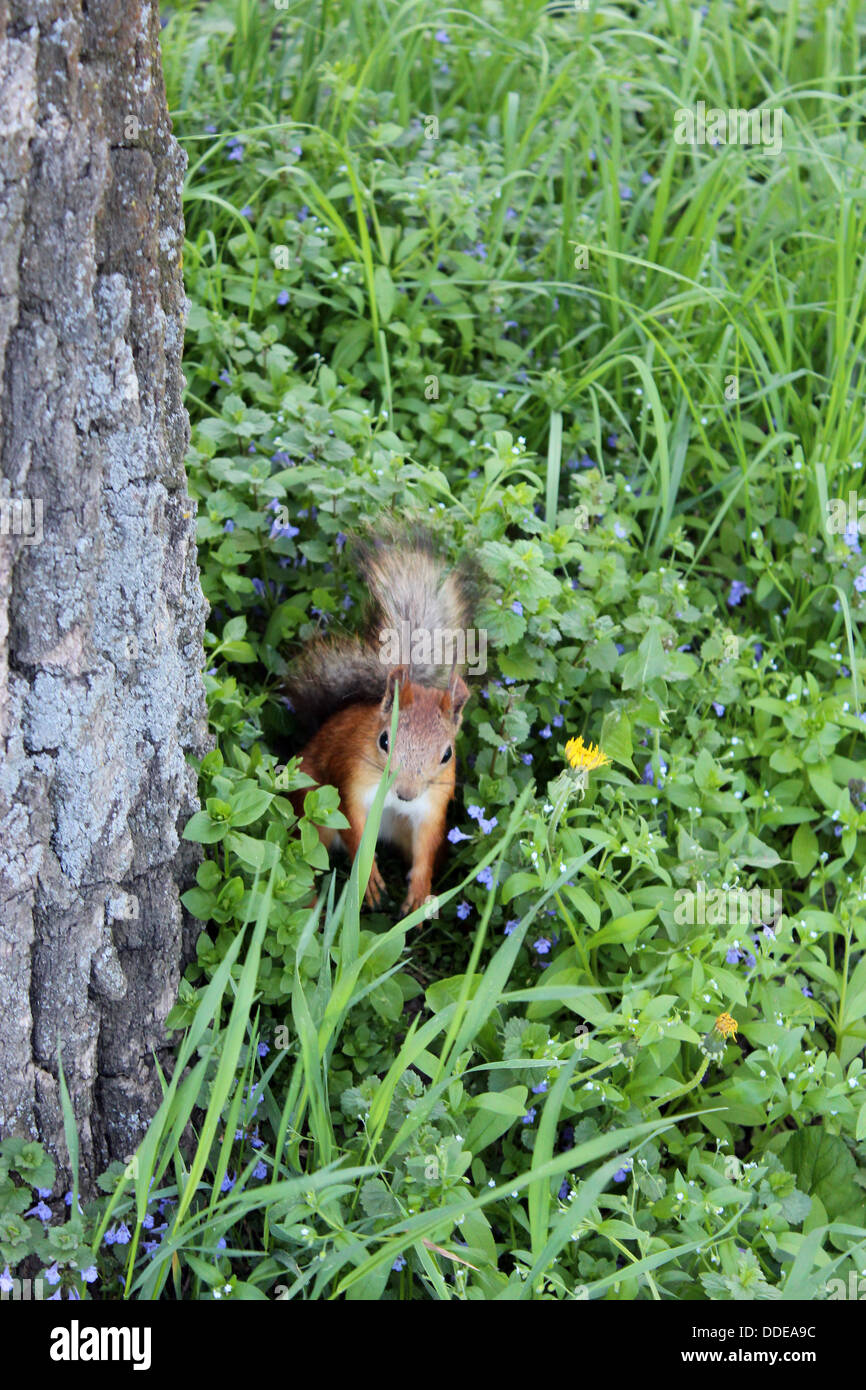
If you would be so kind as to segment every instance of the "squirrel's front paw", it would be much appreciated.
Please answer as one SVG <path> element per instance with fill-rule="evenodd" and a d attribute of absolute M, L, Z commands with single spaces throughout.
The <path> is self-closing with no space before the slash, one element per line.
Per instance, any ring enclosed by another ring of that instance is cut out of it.
<path fill-rule="evenodd" d="M 424 906 L 434 903 L 430 892 L 431 884 L 428 882 L 417 887 L 410 884 L 406 897 L 401 907 L 401 915 L 405 917 Z M 439 914 L 431 911 L 430 916 Z"/>
<path fill-rule="evenodd" d="M 385 895 L 386 890 L 384 881 L 374 859 L 364 900 L 367 906 L 375 909 L 379 907 Z"/>

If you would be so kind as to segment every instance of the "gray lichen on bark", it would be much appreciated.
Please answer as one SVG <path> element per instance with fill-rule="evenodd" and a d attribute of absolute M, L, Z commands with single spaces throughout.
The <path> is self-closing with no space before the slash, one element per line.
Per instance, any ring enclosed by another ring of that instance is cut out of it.
<path fill-rule="evenodd" d="M 135 1146 L 159 1096 L 151 1053 L 166 1046 L 164 1023 L 194 931 L 178 901 L 195 860 L 179 831 L 197 806 L 195 774 L 184 758 L 208 747 L 202 682 L 204 606 L 183 464 L 188 438 L 180 360 L 185 306 L 181 271 L 183 154 L 172 137 L 160 67 L 157 6 L 137 0 L 0 0 L 0 497 L 42 500 L 42 541 L 0 533 L 0 994 L 7 1014 L 0 1060 L 0 1133 L 37 1135 L 64 1158 L 56 1058 L 58 1038 L 79 1127 L 85 1179 Z"/>

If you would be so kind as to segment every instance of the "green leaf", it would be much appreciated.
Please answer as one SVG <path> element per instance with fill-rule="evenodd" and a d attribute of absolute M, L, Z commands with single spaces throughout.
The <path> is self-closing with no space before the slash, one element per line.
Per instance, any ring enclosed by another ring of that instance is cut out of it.
<path fill-rule="evenodd" d="M 780 1155 L 784 1166 L 795 1174 L 798 1189 L 807 1194 L 819 1197 L 831 1221 L 842 1219 L 861 1224 L 866 1214 L 866 1196 L 857 1181 L 858 1166 L 841 1136 L 830 1133 L 821 1125 L 813 1125 L 794 1134 Z"/>
<path fill-rule="evenodd" d="M 804 879 L 808 877 L 817 862 L 819 855 L 819 844 L 816 836 L 809 823 L 802 823 L 792 839 L 791 854 L 798 877 Z"/>

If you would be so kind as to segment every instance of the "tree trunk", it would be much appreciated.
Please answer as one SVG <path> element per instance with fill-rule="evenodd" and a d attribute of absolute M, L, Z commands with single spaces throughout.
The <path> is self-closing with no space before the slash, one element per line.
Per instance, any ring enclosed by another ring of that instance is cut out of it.
<path fill-rule="evenodd" d="M 0 0 L 0 933 L 0 993 L 6 1017 L 0 1059 L 0 1133 L 38 1137 L 65 1163 L 57 1059 L 58 1038 L 79 1128 L 84 1187 L 112 1157 L 126 1156 L 138 1141 L 161 1095 L 151 1053 L 166 1046 L 164 1022 L 194 930 L 178 902 L 195 860 L 179 831 L 197 805 L 195 775 L 183 755 L 206 751 L 202 634 L 205 614 L 183 463 L 188 437 L 180 362 L 184 319 L 181 189 L 185 158 L 171 134 L 159 57 L 157 8 L 143 0 Z"/>

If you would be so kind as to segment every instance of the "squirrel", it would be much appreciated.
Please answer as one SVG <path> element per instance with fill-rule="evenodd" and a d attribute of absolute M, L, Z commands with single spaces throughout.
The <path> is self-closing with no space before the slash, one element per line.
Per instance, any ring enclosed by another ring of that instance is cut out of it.
<path fill-rule="evenodd" d="M 318 783 L 337 787 L 341 810 L 350 824 L 342 830 L 317 827 L 325 847 L 342 846 L 355 859 L 368 813 L 388 760 L 395 691 L 399 692 L 398 719 L 390 763 L 396 779 L 386 796 L 377 840 L 394 843 L 409 862 L 408 890 L 400 912 L 406 916 L 428 900 L 445 837 L 448 805 L 455 791 L 455 745 L 469 691 L 453 658 L 455 641 L 465 653 L 465 632 L 471 620 L 471 577 L 466 562 L 449 572 L 437 556 L 428 533 L 418 528 L 408 533 L 393 530 L 382 539 L 356 539 L 351 549 L 372 603 L 364 637 L 325 637 L 310 644 L 291 670 L 285 686 L 294 712 L 316 730 L 302 750 L 300 770 Z M 369 908 L 379 907 L 386 891 L 375 857 L 364 899 Z M 294 812 L 301 816 L 307 787 L 291 795 Z"/>

